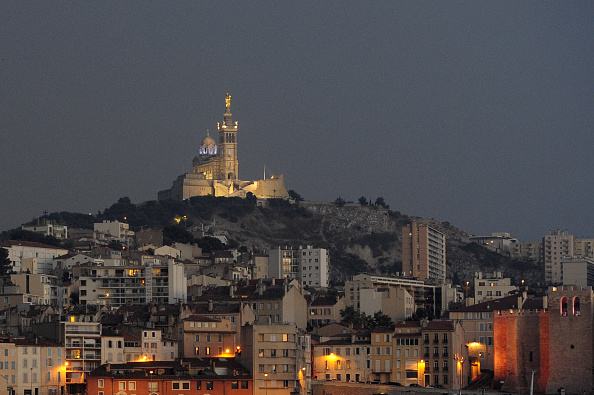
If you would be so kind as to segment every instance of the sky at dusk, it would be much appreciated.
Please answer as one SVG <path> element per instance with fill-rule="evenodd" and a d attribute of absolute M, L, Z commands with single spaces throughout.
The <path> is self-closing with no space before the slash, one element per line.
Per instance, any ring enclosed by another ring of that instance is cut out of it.
<path fill-rule="evenodd" d="M 223 119 L 225 93 L 231 93 L 233 120 L 238 122 L 239 179 L 261 179 L 264 165 L 270 172 L 284 173 L 286 188 L 295 190 L 307 200 L 333 201 L 339 196 L 354 202 L 362 195 L 373 200 L 381 195 L 390 207 L 405 214 L 439 219 L 477 235 L 506 231 L 523 241 L 539 239 L 551 229 L 567 229 L 577 237 L 594 237 L 594 1 L 472 1 L 272 2 L 268 1 L 88 2 L 0 1 L 0 231 L 12 228 L 50 211 L 98 212 L 126 195 L 135 203 L 156 199 L 157 191 L 169 188 L 177 176 L 189 171 L 201 139 Z"/>

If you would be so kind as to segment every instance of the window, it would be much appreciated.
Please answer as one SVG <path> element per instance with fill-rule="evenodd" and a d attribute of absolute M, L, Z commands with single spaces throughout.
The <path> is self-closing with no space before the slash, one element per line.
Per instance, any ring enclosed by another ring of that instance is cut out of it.
<path fill-rule="evenodd" d="M 200 347 L 195 347 L 195 355 L 199 355 L 200 353 Z"/>
<path fill-rule="evenodd" d="M 241 389 L 248 389 L 248 381 L 241 381 Z"/>
<path fill-rule="evenodd" d="M 134 381 L 130 381 L 129 383 L 128 381 L 129 390 L 134 391 L 132 390 L 136 390 L 136 382 Z"/>
<path fill-rule="evenodd" d="M 271 349 L 270 352 L 270 356 L 272 357 L 276 357 L 276 349 Z"/>
<path fill-rule="evenodd" d="M 282 340 L 283 342 L 287 342 L 288 340 L 288 334 L 283 334 L 282 336 Z"/>
<path fill-rule="evenodd" d="M 210 347 L 206 347 L 206 355 L 210 355 L 211 353 L 211 349 Z"/>
<path fill-rule="evenodd" d="M 577 317 L 578 316 L 580 316 L 580 298 L 576 296 L 573 300 L 573 315 Z"/>
<path fill-rule="evenodd" d="M 195 342 L 200 342 L 200 334 L 196 334 L 195 337 Z"/>
<path fill-rule="evenodd" d="M 213 381 L 207 381 L 206 384 L 206 390 L 212 390 L 213 388 Z"/>
<path fill-rule="evenodd" d="M 231 384 L 231 389 L 239 389 L 239 386 L 238 381 L 232 381 Z"/>
<path fill-rule="evenodd" d="M 197 381 L 197 390 L 201 390 L 202 388 L 202 383 L 201 381 Z"/>
<path fill-rule="evenodd" d="M 258 356 L 260 357 L 264 357 L 264 351 L 263 349 L 259 349 Z"/>
<path fill-rule="evenodd" d="M 189 390 L 190 388 L 190 382 L 182 382 L 182 389 L 185 390 Z"/>
<path fill-rule="evenodd" d="M 157 392 L 158 390 L 158 382 L 150 381 L 148 384 L 148 388 L 149 392 Z"/>
<path fill-rule="evenodd" d="M 126 389 L 126 383 L 125 381 L 121 381 L 118 383 L 118 387 L 120 391 L 125 391 Z"/>
<path fill-rule="evenodd" d="M 104 388 L 104 379 L 98 379 L 98 388 Z"/>

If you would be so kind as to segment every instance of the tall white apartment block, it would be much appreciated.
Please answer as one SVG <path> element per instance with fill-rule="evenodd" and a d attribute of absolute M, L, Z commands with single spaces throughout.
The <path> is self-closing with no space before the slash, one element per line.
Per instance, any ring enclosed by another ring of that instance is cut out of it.
<path fill-rule="evenodd" d="M 269 261 L 268 276 L 274 278 L 293 278 L 298 280 L 302 286 L 319 287 L 327 287 L 329 274 L 329 252 L 325 249 L 309 246 L 303 247 L 301 246 L 297 249 L 287 247 L 283 248 L 279 247 L 269 251 L 268 257 Z"/>
<path fill-rule="evenodd" d="M 544 236 L 543 241 L 544 262 L 545 274 L 545 282 L 550 285 L 555 284 L 561 284 L 563 280 L 562 275 L 562 262 L 563 258 L 573 256 L 575 253 L 575 238 L 566 230 L 557 230 L 555 231 L 550 231 L 549 234 Z"/>
<path fill-rule="evenodd" d="M 303 286 L 318 287 L 328 287 L 329 261 L 329 252 L 325 249 L 318 248 L 314 249 L 311 245 L 304 248 L 299 248 L 300 262 L 299 266 L 301 276 L 300 281 Z"/>

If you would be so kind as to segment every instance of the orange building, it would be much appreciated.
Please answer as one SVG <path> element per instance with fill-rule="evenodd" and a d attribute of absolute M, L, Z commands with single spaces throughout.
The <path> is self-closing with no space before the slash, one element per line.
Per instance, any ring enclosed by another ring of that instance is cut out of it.
<path fill-rule="evenodd" d="M 87 390 L 89 394 L 108 395 L 128 393 L 149 394 L 177 394 L 180 390 L 186 395 L 218 394 L 247 395 L 253 393 L 253 381 L 248 371 L 233 359 L 217 358 L 192 358 L 172 361 L 131 362 L 123 364 L 106 364 L 93 371 L 87 378 Z"/>

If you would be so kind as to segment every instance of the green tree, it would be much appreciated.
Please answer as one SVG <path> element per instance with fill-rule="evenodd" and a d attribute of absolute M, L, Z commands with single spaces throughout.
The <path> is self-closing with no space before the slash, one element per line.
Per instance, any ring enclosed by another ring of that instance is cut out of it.
<path fill-rule="evenodd" d="M 5 248 L 0 248 L 0 275 L 6 275 L 12 272 L 12 268 L 11 261 L 9 257 L 9 251 Z"/>
<path fill-rule="evenodd" d="M 342 198 L 339 196 L 335 201 L 334 203 L 338 205 L 340 207 L 344 206 L 346 203 L 346 201 Z"/>
<path fill-rule="evenodd" d="M 362 196 L 358 199 L 359 204 L 363 206 L 368 205 L 368 203 L 366 197 Z"/>
<path fill-rule="evenodd" d="M 288 192 L 289 196 L 295 200 L 297 202 L 305 200 L 301 197 L 301 195 L 297 193 L 297 192 L 293 190 L 289 190 Z"/>
<path fill-rule="evenodd" d="M 384 208 L 389 209 L 389 205 L 386 204 L 383 197 L 378 197 L 375 201 L 375 206 L 380 206 Z"/>

